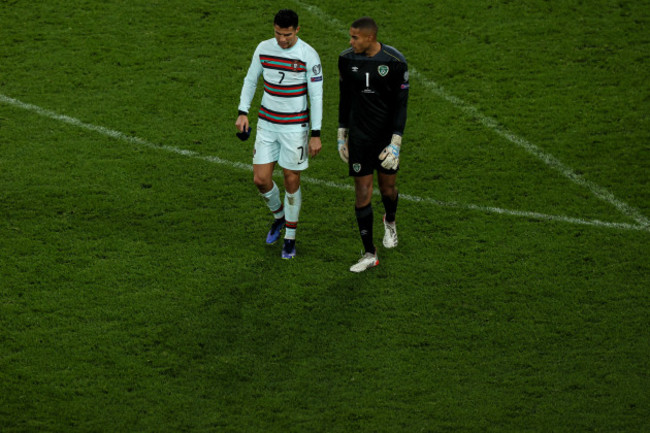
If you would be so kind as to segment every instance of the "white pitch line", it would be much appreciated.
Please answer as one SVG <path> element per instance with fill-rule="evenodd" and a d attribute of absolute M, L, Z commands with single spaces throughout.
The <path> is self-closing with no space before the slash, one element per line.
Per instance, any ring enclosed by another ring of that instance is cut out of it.
<path fill-rule="evenodd" d="M 520 147 L 543 162 L 551 168 L 557 171 L 574 183 L 587 189 L 597 198 L 613 206 L 624 215 L 631 218 L 643 227 L 650 227 L 650 220 L 637 209 L 618 199 L 609 191 L 593 182 L 586 179 L 551 154 L 544 151 L 524 138 L 520 137 L 508 130 L 496 120 L 481 113 L 478 109 L 461 99 L 452 95 L 440 85 L 422 75 L 413 66 L 409 65 L 410 74 L 421 81 L 426 87 L 438 96 L 455 106 L 471 117 L 476 119 L 484 126 L 508 141 Z M 324 12 L 319 8 L 299 0 L 292 0 L 297 4 L 321 19 L 336 27 L 341 32 L 347 34 L 348 28 L 340 21 Z"/>
<path fill-rule="evenodd" d="M 650 220 L 637 209 L 618 199 L 609 191 L 593 182 L 586 179 L 552 155 L 525 139 L 509 131 L 494 119 L 484 115 L 474 107 L 460 99 L 446 92 L 444 88 L 436 83 L 425 78 L 411 66 L 411 74 L 419 78 L 422 83 L 440 97 L 451 103 L 468 115 L 474 118 L 487 128 L 508 141 L 520 147 L 543 162 L 551 168 L 559 172 L 574 183 L 587 189 L 597 198 L 613 206 L 624 215 L 633 219 L 640 225 L 650 227 Z"/>
<path fill-rule="evenodd" d="M 35 113 L 39 115 L 106 136 L 115 139 L 157 150 L 162 150 L 172 153 L 217 164 L 223 165 L 246 171 L 252 171 L 252 165 L 239 162 L 234 162 L 214 156 L 206 156 L 194 151 L 167 145 L 157 145 L 141 138 L 104 127 L 91 124 L 69 116 L 59 114 L 53 111 L 0 94 L 0 102 Z M 551 215 L 534 212 L 511 210 L 500 208 L 440 201 L 429 198 L 400 193 L 400 199 L 418 203 L 426 203 L 441 207 L 455 208 L 504 215 L 575 224 L 616 229 L 643 231 L 650 232 L 650 227 L 625 223 L 607 222 L 596 220 L 589 220 L 559 215 Z M 353 187 L 349 184 L 344 184 L 303 176 L 302 180 L 307 183 L 342 190 L 352 191 Z"/>

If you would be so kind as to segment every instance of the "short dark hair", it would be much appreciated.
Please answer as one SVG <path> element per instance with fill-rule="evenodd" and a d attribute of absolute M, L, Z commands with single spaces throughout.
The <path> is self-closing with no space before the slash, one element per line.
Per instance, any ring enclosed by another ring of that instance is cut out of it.
<path fill-rule="evenodd" d="M 368 30 L 372 33 L 376 35 L 378 31 L 378 27 L 375 21 L 371 17 L 365 16 L 354 21 L 351 26 L 353 28 L 363 30 Z"/>
<path fill-rule="evenodd" d="M 299 24 L 298 16 L 296 12 L 290 9 L 283 9 L 278 11 L 274 19 L 274 24 L 281 28 L 288 28 L 293 27 L 294 29 L 298 29 L 298 22 Z"/>

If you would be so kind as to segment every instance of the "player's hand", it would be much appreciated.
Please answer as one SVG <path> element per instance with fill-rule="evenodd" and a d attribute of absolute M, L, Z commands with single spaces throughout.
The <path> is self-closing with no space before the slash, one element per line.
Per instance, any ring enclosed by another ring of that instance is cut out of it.
<path fill-rule="evenodd" d="M 308 144 L 309 156 L 312 157 L 316 156 L 321 150 L 322 145 L 320 137 L 311 137 Z"/>
<path fill-rule="evenodd" d="M 380 153 L 379 158 L 382 162 L 381 161 L 381 166 L 387 169 L 391 170 L 395 170 L 399 165 L 399 156 L 401 145 L 402 137 L 396 134 L 393 134 L 390 144 Z"/>
<path fill-rule="evenodd" d="M 235 125 L 240 133 L 248 130 L 249 128 L 249 123 L 248 116 L 245 114 L 240 114 L 237 118 Z"/>
<path fill-rule="evenodd" d="M 349 162 L 349 155 L 347 143 L 347 139 L 348 129 L 346 128 L 338 128 L 337 139 L 337 146 L 339 154 L 342 160 L 347 163 Z"/>

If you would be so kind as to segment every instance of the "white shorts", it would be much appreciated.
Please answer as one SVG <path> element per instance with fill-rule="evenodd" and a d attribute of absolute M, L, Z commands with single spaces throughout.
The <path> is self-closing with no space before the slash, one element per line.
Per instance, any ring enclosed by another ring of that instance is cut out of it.
<path fill-rule="evenodd" d="M 253 160 L 253 164 L 264 164 L 276 162 L 283 168 L 291 170 L 300 171 L 305 170 L 308 166 L 308 144 L 309 134 L 308 130 L 297 132 L 282 133 L 265 130 L 258 126 L 256 132 L 256 137 Z"/>

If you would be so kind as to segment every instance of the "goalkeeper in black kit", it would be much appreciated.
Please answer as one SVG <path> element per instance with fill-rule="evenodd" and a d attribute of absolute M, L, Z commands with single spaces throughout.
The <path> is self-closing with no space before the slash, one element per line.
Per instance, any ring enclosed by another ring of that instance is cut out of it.
<path fill-rule="evenodd" d="M 383 220 L 385 230 L 383 242 L 384 248 L 394 248 L 398 242 L 395 219 L 398 201 L 396 179 L 399 168 L 399 156 L 407 115 L 407 104 L 409 89 L 408 67 L 404 56 L 396 49 L 377 41 L 377 26 L 373 18 L 363 17 L 352 23 L 350 30 L 350 47 L 340 54 L 338 64 L 340 79 L 338 150 L 341 157 L 349 165 L 349 175 L 354 178 L 355 192 L 355 212 L 361 238 L 365 252 L 361 259 L 349 269 L 353 272 L 362 272 L 378 264 L 377 250 L 373 241 L 373 211 L 371 202 L 375 170 L 385 212 Z"/>

